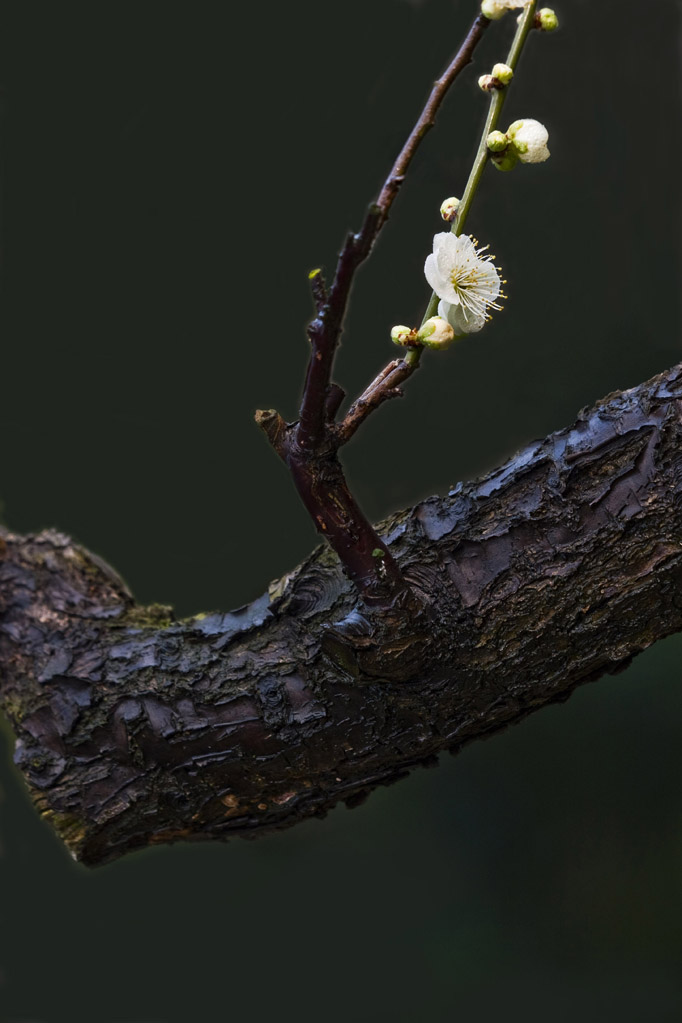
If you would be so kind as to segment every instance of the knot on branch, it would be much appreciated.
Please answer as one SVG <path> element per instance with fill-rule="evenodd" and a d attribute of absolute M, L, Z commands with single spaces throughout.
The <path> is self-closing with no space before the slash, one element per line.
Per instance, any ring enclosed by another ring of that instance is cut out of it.
<path fill-rule="evenodd" d="M 404 590 L 391 606 L 375 609 L 363 604 L 355 608 L 343 619 L 329 626 L 324 633 L 321 645 L 326 655 L 357 683 L 368 684 L 384 681 L 404 683 L 419 680 L 427 669 L 430 650 L 438 647 L 434 639 L 437 631 L 431 608 L 417 599 L 412 590 Z"/>

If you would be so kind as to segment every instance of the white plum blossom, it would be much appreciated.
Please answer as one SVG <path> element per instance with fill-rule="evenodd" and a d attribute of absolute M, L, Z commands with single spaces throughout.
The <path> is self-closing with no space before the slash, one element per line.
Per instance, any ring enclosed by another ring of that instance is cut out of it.
<path fill-rule="evenodd" d="M 509 128 L 507 133 L 522 162 L 529 163 L 536 163 L 543 162 L 548 159 L 550 153 L 547 147 L 548 137 L 548 131 L 541 123 L 533 119 L 521 119 L 514 122 Z"/>
<path fill-rule="evenodd" d="M 467 235 L 456 236 L 449 231 L 434 235 L 433 253 L 427 257 L 424 269 L 426 279 L 440 300 L 437 313 L 451 324 L 456 335 L 460 336 L 480 330 L 489 316 L 488 310 L 502 308 L 496 301 L 501 293 L 501 281 L 491 254 L 484 254 L 489 246 L 478 247 L 476 242 Z"/>

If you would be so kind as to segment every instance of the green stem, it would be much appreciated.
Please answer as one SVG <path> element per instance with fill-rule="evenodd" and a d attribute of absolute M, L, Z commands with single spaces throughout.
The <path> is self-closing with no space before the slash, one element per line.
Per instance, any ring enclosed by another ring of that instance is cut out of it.
<path fill-rule="evenodd" d="M 506 97 L 508 86 L 492 92 L 490 106 L 479 144 L 478 149 L 456 217 L 452 224 L 451 230 L 457 236 L 461 234 L 489 157 L 487 142 L 488 135 L 496 128 Z M 536 2 L 532 0 L 524 11 L 514 37 L 506 62 L 509 67 L 515 69 L 529 32 L 534 22 Z M 439 297 L 433 292 L 423 318 L 422 324 L 437 313 Z M 416 366 L 419 362 L 423 348 L 410 348 L 403 360 L 410 366 Z"/>

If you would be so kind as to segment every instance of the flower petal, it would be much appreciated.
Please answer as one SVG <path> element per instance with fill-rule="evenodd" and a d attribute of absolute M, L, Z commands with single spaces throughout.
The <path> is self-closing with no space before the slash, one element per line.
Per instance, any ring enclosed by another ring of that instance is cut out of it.
<path fill-rule="evenodd" d="M 460 309 L 456 317 L 452 311 L 450 322 L 460 335 L 479 330 L 484 322 L 490 307 L 498 308 L 496 301 L 500 293 L 500 278 L 489 254 L 483 254 L 487 248 L 477 249 L 477 243 L 467 235 L 456 236 L 449 231 L 434 235 L 433 252 L 425 261 L 425 275 L 437 296 L 451 307 Z"/>
<path fill-rule="evenodd" d="M 436 260 L 436 255 L 433 253 L 427 256 L 424 267 L 425 276 L 428 283 L 437 294 L 442 289 L 443 283 L 442 277 L 439 271 Z"/>
<path fill-rule="evenodd" d="M 548 139 L 548 131 L 542 123 L 534 119 L 527 118 L 514 122 L 512 137 L 513 143 L 518 144 L 518 154 L 521 161 L 527 163 L 533 163 L 544 162 L 550 155 L 547 145 Z"/>
<path fill-rule="evenodd" d="M 442 300 L 438 307 L 438 314 L 448 321 L 453 328 L 456 336 L 462 336 L 466 334 L 479 331 L 485 323 L 485 316 L 476 316 L 472 314 L 467 315 L 461 305 L 450 304 Z"/>

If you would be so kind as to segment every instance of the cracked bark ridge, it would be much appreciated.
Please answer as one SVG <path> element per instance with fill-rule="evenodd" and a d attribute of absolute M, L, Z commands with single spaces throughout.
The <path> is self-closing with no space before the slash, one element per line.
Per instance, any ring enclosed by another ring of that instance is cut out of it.
<path fill-rule="evenodd" d="M 631 390 L 615 394 L 580 414 L 574 426 L 531 445 L 495 473 L 388 519 L 376 529 L 429 611 L 428 620 L 398 614 L 387 632 L 385 616 L 358 602 L 357 593 L 326 545 L 246 608 L 175 621 L 169 607 L 138 607 L 114 571 L 66 537 L 51 531 L 23 537 L 4 530 L 0 543 L 0 701 L 16 732 L 16 758 L 38 808 L 53 823 L 76 858 L 97 864 L 139 847 L 182 839 L 248 837 L 324 813 L 342 799 L 353 806 L 377 785 L 396 781 L 414 767 L 519 720 L 537 707 L 566 698 L 577 685 L 618 670 L 657 639 L 682 629 L 682 365 Z"/>

